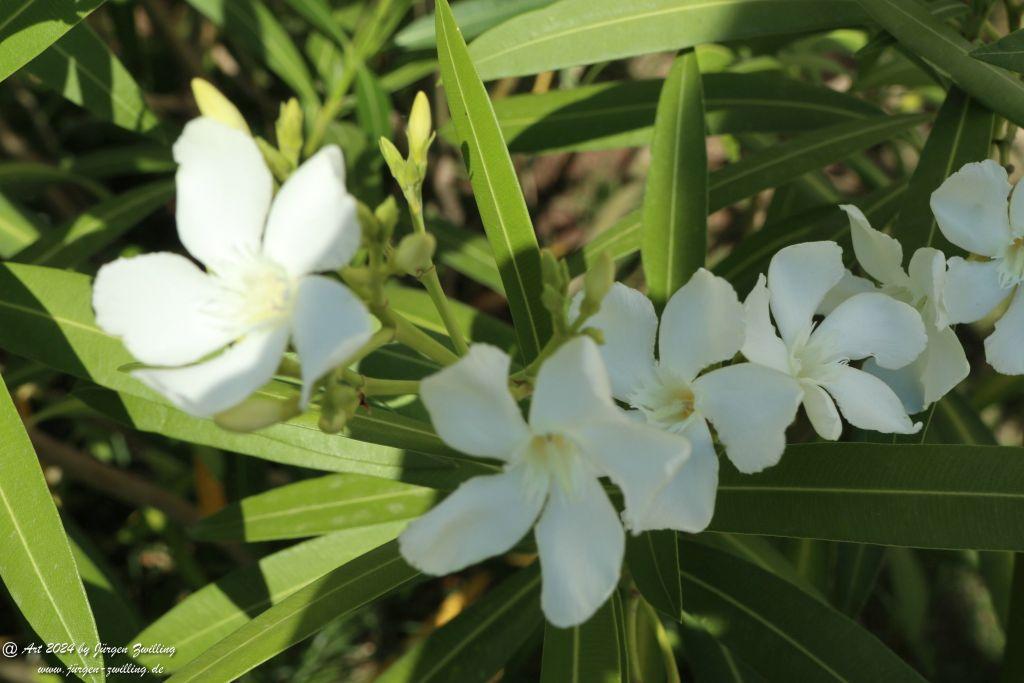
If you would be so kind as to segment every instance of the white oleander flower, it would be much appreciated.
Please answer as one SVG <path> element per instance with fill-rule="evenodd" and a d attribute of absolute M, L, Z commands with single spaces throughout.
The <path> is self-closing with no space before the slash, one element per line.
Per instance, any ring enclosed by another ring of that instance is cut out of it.
<path fill-rule="evenodd" d="M 316 379 L 355 353 L 371 336 L 373 320 L 361 301 L 340 282 L 313 273 L 335 270 L 348 263 L 361 242 L 355 202 L 344 186 L 344 163 L 338 147 L 327 147 L 300 166 L 273 197 L 273 180 L 258 148 L 250 136 L 206 117 L 190 122 L 172 149 L 177 163 L 177 235 L 189 253 L 206 267 L 206 273 L 185 257 L 171 253 L 158 253 L 119 259 L 99 269 L 92 298 L 98 324 L 104 331 L 121 337 L 128 350 L 147 367 L 131 374 L 192 415 L 209 416 L 235 406 L 272 378 L 291 338 L 302 364 L 302 405 L 306 404 Z"/>
<path fill-rule="evenodd" d="M 718 479 L 718 459 L 707 422 L 714 426 L 730 459 L 741 472 L 752 473 L 778 463 L 785 447 L 785 431 L 795 418 L 802 394 L 799 384 L 787 374 L 753 363 L 741 363 L 701 373 L 705 368 L 735 357 L 744 342 L 744 311 L 731 284 L 702 268 L 668 300 L 659 325 L 652 302 L 638 291 L 617 282 L 602 301 L 599 311 L 585 323 L 601 331 L 605 340 L 600 349 L 610 375 L 614 397 L 630 406 L 630 415 L 655 427 L 686 436 L 692 445 L 691 457 L 656 499 L 648 514 L 634 521 L 634 531 L 667 528 L 696 533 L 706 528 L 713 516 Z M 575 297 L 573 317 L 577 316 L 582 297 Z M 660 353 L 655 358 L 655 338 Z"/>
<path fill-rule="evenodd" d="M 451 447 L 470 455 L 504 461 L 503 473 L 472 478 L 424 516 L 412 522 L 399 539 L 401 552 L 409 563 L 427 574 L 444 575 L 509 550 L 534 526 L 542 572 L 542 608 L 550 623 L 562 628 L 583 623 L 609 598 L 619 579 L 625 540 L 623 525 L 598 478 L 608 476 L 624 493 L 626 521 L 645 514 L 655 495 L 684 463 L 691 449 L 687 440 L 629 420 L 614 404 L 606 371 L 594 341 L 580 336 L 564 344 L 543 363 L 537 376 L 527 423 L 508 387 L 509 356 L 495 347 L 475 343 L 464 358 L 422 381 L 421 397 L 439 436 Z"/>
<path fill-rule="evenodd" d="M 881 368 L 874 359 L 868 358 L 862 366 L 864 370 L 884 380 L 898 394 L 909 414 L 917 414 L 945 395 L 969 375 L 970 366 L 960 341 L 950 326 L 944 301 L 946 273 L 946 258 L 940 250 L 928 247 L 918 248 L 910 259 L 908 269 L 904 271 L 902 246 L 896 239 L 872 228 L 863 213 L 853 205 L 841 205 L 849 217 L 854 251 L 863 270 L 879 284 L 881 292 L 914 307 L 922 316 L 927 336 L 926 349 L 910 364 L 898 369 Z M 842 281 L 832 289 L 818 312 L 827 314 L 848 297 L 866 291 L 876 291 L 876 285 L 867 279 L 856 277 L 847 271 Z"/>
<path fill-rule="evenodd" d="M 950 324 L 974 322 L 981 319 L 1012 294 L 1012 301 L 995 326 L 995 330 L 985 341 L 986 359 L 1000 373 L 1011 375 L 1024 374 L 1024 271 L 1024 189 L 1019 181 L 1010 197 L 1011 188 L 1005 168 L 991 160 L 967 164 L 944 181 L 931 197 L 931 207 L 940 230 L 950 242 L 970 252 L 988 258 L 977 261 L 954 257 L 949 259 L 945 291 L 945 302 Z"/>
<path fill-rule="evenodd" d="M 745 302 L 747 319 L 746 340 L 741 352 L 750 360 L 787 373 L 798 380 L 803 390 L 802 403 L 815 430 L 824 439 L 837 440 L 843 430 L 839 410 L 850 424 L 860 428 L 889 433 L 916 433 L 922 424 L 912 422 L 897 394 L 884 382 L 870 373 L 848 366 L 849 361 L 873 357 L 878 366 L 889 370 L 904 367 L 916 359 L 924 349 L 927 337 L 920 314 L 911 306 L 880 292 L 859 293 L 844 300 L 816 325 L 813 318 L 830 290 L 845 276 L 841 249 L 835 242 L 811 242 L 784 247 L 771 259 L 767 280 L 762 274 Z"/>

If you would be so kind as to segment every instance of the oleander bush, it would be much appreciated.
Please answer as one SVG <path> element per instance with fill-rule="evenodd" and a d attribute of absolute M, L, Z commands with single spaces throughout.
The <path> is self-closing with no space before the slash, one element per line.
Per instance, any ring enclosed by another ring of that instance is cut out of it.
<path fill-rule="evenodd" d="M 0 9 L 0 557 L 0 679 L 18 681 L 80 680 L 445 682 L 1024 681 L 1024 494 L 1024 191 L 1016 133 L 1024 123 L 1024 1 L 1009 0 L 454 0 L 3 0 Z"/>

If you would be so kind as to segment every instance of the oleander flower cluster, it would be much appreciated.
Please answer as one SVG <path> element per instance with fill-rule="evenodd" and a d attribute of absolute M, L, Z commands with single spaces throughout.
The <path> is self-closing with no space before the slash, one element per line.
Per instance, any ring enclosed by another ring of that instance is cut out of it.
<path fill-rule="evenodd" d="M 821 439 L 837 441 L 848 427 L 890 434 L 914 434 L 923 428 L 919 416 L 966 377 L 971 369 L 954 326 L 999 315 L 985 346 L 987 362 L 1000 373 L 1024 375 L 1024 189 L 1011 190 L 1006 171 L 993 161 L 968 164 L 947 179 L 930 200 L 939 231 L 963 253 L 947 255 L 932 247 L 920 248 L 905 262 L 900 241 L 872 227 L 858 208 L 842 206 L 849 218 L 854 272 L 844 264 L 844 249 L 832 240 L 794 244 L 780 250 L 743 298 L 727 280 L 702 267 L 673 294 L 659 314 L 643 291 L 621 283 L 589 284 L 573 297 L 549 296 L 557 334 L 535 363 L 520 368 L 505 350 L 480 343 L 448 358 L 393 317 L 379 291 L 379 273 L 429 273 L 430 241 L 424 237 L 403 250 L 382 246 L 390 222 L 387 210 L 361 211 L 346 187 L 342 151 L 329 145 L 287 173 L 278 188 L 262 149 L 247 131 L 207 115 L 188 124 L 176 145 L 178 235 L 190 258 L 168 252 L 121 258 L 100 270 L 93 290 L 97 323 L 119 338 L 143 366 L 130 372 L 191 416 L 214 417 L 245 401 L 298 358 L 299 407 L 341 402 L 338 382 L 381 327 L 444 365 L 416 387 L 436 434 L 452 449 L 490 465 L 494 473 L 471 478 L 407 528 L 398 540 L 405 560 L 427 574 L 443 575 L 519 547 L 537 553 L 542 570 L 542 607 L 550 623 L 563 628 L 584 622 L 607 600 L 620 581 L 627 534 L 666 529 L 698 534 L 713 520 L 721 454 L 740 473 L 753 474 L 781 462 L 791 426 L 800 419 Z M 431 136 L 421 117 L 416 160 L 405 161 L 392 144 L 385 152 L 415 215 L 419 175 Z M 386 271 L 389 258 L 415 252 L 418 266 Z"/>

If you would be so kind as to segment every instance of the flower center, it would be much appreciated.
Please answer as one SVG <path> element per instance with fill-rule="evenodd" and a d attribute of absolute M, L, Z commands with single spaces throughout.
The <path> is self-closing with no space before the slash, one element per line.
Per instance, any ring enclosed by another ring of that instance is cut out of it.
<path fill-rule="evenodd" d="M 696 410 L 696 397 L 689 382 L 659 366 L 653 377 L 641 385 L 628 399 L 629 404 L 643 413 L 648 422 L 668 431 L 680 432 L 686 427 Z"/>
<path fill-rule="evenodd" d="M 225 294 L 223 311 L 218 311 L 223 317 L 247 330 L 265 324 L 279 323 L 287 319 L 291 313 L 296 286 L 294 279 L 278 264 L 262 256 L 256 256 L 225 273 L 220 274 L 221 285 Z"/>
<path fill-rule="evenodd" d="M 1004 252 L 1002 262 L 999 269 L 1000 282 L 1005 288 L 1024 281 L 1024 237 L 1017 237 L 1011 243 Z"/>
<path fill-rule="evenodd" d="M 549 486 L 553 483 L 561 487 L 563 491 L 571 496 L 578 490 L 577 479 L 581 469 L 580 450 L 574 441 L 561 433 L 549 433 L 532 436 L 525 446 L 523 453 L 523 462 L 528 469 L 528 474 L 526 478 L 527 496 L 545 496 Z"/>
<path fill-rule="evenodd" d="M 836 361 L 837 340 L 820 333 L 811 340 L 812 327 L 799 337 L 790 350 L 790 367 L 792 376 L 797 379 L 819 383 L 826 380 L 832 367 Z"/>

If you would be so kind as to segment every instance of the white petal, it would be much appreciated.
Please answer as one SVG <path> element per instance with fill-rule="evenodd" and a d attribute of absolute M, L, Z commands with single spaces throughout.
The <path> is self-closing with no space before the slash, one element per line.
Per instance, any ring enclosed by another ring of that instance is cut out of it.
<path fill-rule="evenodd" d="M 830 314 L 837 306 L 853 296 L 860 293 L 877 291 L 876 285 L 869 280 L 852 274 L 849 270 L 846 270 L 841 280 L 828 292 L 816 311 L 816 314 L 826 316 Z"/>
<path fill-rule="evenodd" d="M 508 389 L 509 356 L 498 348 L 484 344 L 473 344 L 464 358 L 421 381 L 420 397 L 440 438 L 458 451 L 477 456 L 510 460 L 529 438 L 529 433 L 519 408 Z"/>
<path fill-rule="evenodd" d="M 1010 187 L 1005 169 L 993 160 L 986 160 L 981 162 L 968 163 L 944 181 L 931 197 L 930 204 L 940 230 L 949 241 L 967 251 L 987 256 L 996 256 L 1011 241 L 1007 201 Z"/>
<path fill-rule="evenodd" d="M 863 370 L 883 380 L 897 394 L 909 415 L 917 414 L 944 396 L 969 375 L 970 367 L 963 348 L 954 331 L 948 327 L 939 329 L 928 327 L 928 344 L 921 356 L 908 366 L 893 370 L 880 368 L 871 358 L 864 362 Z"/>
<path fill-rule="evenodd" d="M 193 416 L 208 417 L 235 406 L 272 379 L 286 347 L 289 332 L 286 326 L 252 331 L 231 347 L 210 360 L 180 368 L 136 370 L 132 375 L 167 398 L 178 407 Z"/>
<path fill-rule="evenodd" d="M 399 537 L 400 552 L 409 564 L 430 575 L 442 575 L 454 572 L 493 556 L 507 552 L 527 533 L 536 520 L 544 501 L 543 496 L 525 496 L 525 468 L 514 466 L 502 474 L 476 477 L 463 483 L 450 495 L 423 516 L 413 521 Z"/>
<path fill-rule="evenodd" d="M 693 533 L 703 531 L 710 523 L 713 516 L 718 482 L 719 463 L 706 422 L 702 419 L 693 419 L 682 433 L 692 444 L 691 456 L 673 478 L 658 494 L 643 518 L 633 521 L 630 527 L 634 533 L 648 530 L 669 529 Z"/>
<path fill-rule="evenodd" d="M 802 386 L 804 393 L 802 404 L 809 419 L 815 430 L 821 438 L 832 441 L 836 441 L 842 433 L 842 424 L 836 407 L 832 399 L 824 389 L 812 383 L 804 382 Z"/>
<path fill-rule="evenodd" d="M 240 131 L 208 118 L 199 118 L 188 123 L 173 148 L 174 159 L 179 165 L 176 177 L 177 193 L 177 221 L 179 237 L 186 248 L 195 258 L 214 271 L 243 257 L 258 253 L 273 189 L 272 177 L 254 140 Z"/>
<path fill-rule="evenodd" d="M 1018 285 L 1013 299 L 1005 314 L 996 323 L 994 332 L 985 340 L 986 358 L 989 364 L 998 372 L 1008 375 L 1017 375 L 1024 374 L 1024 286 Z"/>
<path fill-rule="evenodd" d="M 324 148 L 300 166 L 286 181 L 276 196 L 271 207 L 263 243 L 263 254 L 284 266 L 292 276 L 336 270 L 347 264 L 360 246 L 361 230 L 357 216 L 356 201 L 345 188 L 345 169 L 341 150 L 332 144 Z"/>
<path fill-rule="evenodd" d="M 941 329 L 948 326 L 948 316 L 943 299 L 946 280 L 946 262 L 944 254 L 939 250 L 928 247 L 923 247 L 916 250 L 912 257 L 908 270 L 911 283 L 911 288 L 915 295 L 926 297 L 927 301 L 924 315 L 926 326 L 933 329 Z"/>
<path fill-rule="evenodd" d="M 168 366 L 181 365 L 193 362 L 229 343 L 240 332 L 210 313 L 221 292 L 216 280 L 202 271 L 187 258 L 171 253 L 156 253 L 116 260 L 103 266 L 98 272 L 93 289 L 93 302 L 97 324 L 107 333 L 122 337 L 124 344 L 134 357 L 145 364 Z"/>
<path fill-rule="evenodd" d="M 996 260 L 984 261 L 969 261 L 959 257 L 949 258 L 943 297 L 950 324 L 974 322 L 981 319 L 994 309 L 1012 292 L 1012 288 L 1006 288 L 1000 283 L 999 268 L 1000 262 Z"/>
<path fill-rule="evenodd" d="M 610 382 L 596 343 L 590 337 L 576 337 L 563 345 L 542 364 L 537 376 L 529 414 L 529 423 L 533 432 L 538 434 L 571 431 L 592 420 L 599 419 L 613 419 L 620 414 L 612 398 Z"/>
<path fill-rule="evenodd" d="M 848 359 L 853 360 L 874 356 L 881 367 L 898 368 L 908 364 L 918 357 L 925 347 L 927 338 L 920 314 L 912 307 L 881 293 L 863 293 L 850 298 L 824 319 L 811 336 L 808 344 L 831 350 L 830 360 Z"/>
<path fill-rule="evenodd" d="M 1016 236 L 1020 236 L 1024 235 L 1024 179 L 1020 179 L 1015 185 L 1010 200 L 1009 213 L 1011 232 Z"/>
<path fill-rule="evenodd" d="M 900 243 L 895 239 L 871 227 L 867 219 L 858 207 L 851 205 L 841 205 L 840 208 L 846 212 L 849 218 L 853 246 L 857 260 L 866 273 L 884 285 L 906 286 L 907 282 L 907 275 L 902 266 L 903 253 Z"/>
<path fill-rule="evenodd" d="M 548 503 L 535 530 L 542 572 L 542 609 L 549 622 L 560 628 L 566 628 L 586 622 L 610 597 L 619 580 L 625 545 L 625 534 L 615 510 L 597 479 L 585 477 L 585 482 L 571 499 L 557 486 L 552 487 Z"/>
<path fill-rule="evenodd" d="M 585 326 L 599 329 L 603 334 L 604 342 L 599 349 L 608 371 L 614 395 L 622 399 L 631 394 L 654 370 L 654 350 L 658 321 L 653 305 L 644 294 L 617 281 L 604 299 L 598 312 L 586 321 Z M 571 320 L 575 321 L 583 295 L 581 291 L 573 300 L 570 315 Z"/>
<path fill-rule="evenodd" d="M 794 419 L 804 393 L 798 382 L 790 376 L 769 368 L 751 363 L 743 363 L 715 370 L 700 377 L 693 384 L 698 409 L 714 426 L 729 458 L 740 471 L 746 473 L 758 472 L 778 462 L 785 448 L 785 432 Z"/>
<path fill-rule="evenodd" d="M 770 318 L 769 299 L 765 276 L 761 273 L 757 282 L 744 303 L 745 321 L 745 341 L 741 351 L 748 360 L 786 373 L 790 372 L 789 353 L 785 345 L 778 336 Z"/>
<path fill-rule="evenodd" d="M 346 287 L 338 282 L 321 276 L 306 276 L 300 282 L 297 290 L 292 319 L 293 341 L 301 363 L 303 385 L 300 405 L 304 407 L 307 403 L 315 382 L 327 372 L 352 357 L 372 336 L 373 320 L 362 301 Z"/>
<path fill-rule="evenodd" d="M 744 311 L 732 286 L 724 279 L 701 267 L 687 283 L 673 294 L 663 311 L 659 336 L 659 362 L 685 380 L 692 380 L 704 367 L 730 359 L 738 353 L 744 342 Z"/>
<path fill-rule="evenodd" d="M 810 326 L 814 314 L 827 293 L 839 282 L 845 271 L 842 260 L 842 250 L 835 242 L 824 241 L 797 244 L 786 247 L 775 254 L 769 265 L 768 280 L 772 313 L 783 339 L 790 344 Z"/>
<path fill-rule="evenodd" d="M 683 466 L 690 454 L 691 446 L 687 439 L 631 420 L 616 421 L 595 421 L 581 428 L 576 434 L 585 456 L 597 465 L 599 471 L 608 476 L 623 492 L 625 503 L 623 518 L 631 528 L 636 519 L 645 518 L 654 499 Z"/>
<path fill-rule="evenodd" d="M 828 392 L 833 396 L 846 420 L 855 427 L 886 433 L 913 434 L 921 429 L 921 423 L 913 423 L 906 412 L 900 399 L 888 385 L 880 379 L 866 372 L 846 366 L 837 366 L 829 381 L 824 385 Z"/>

